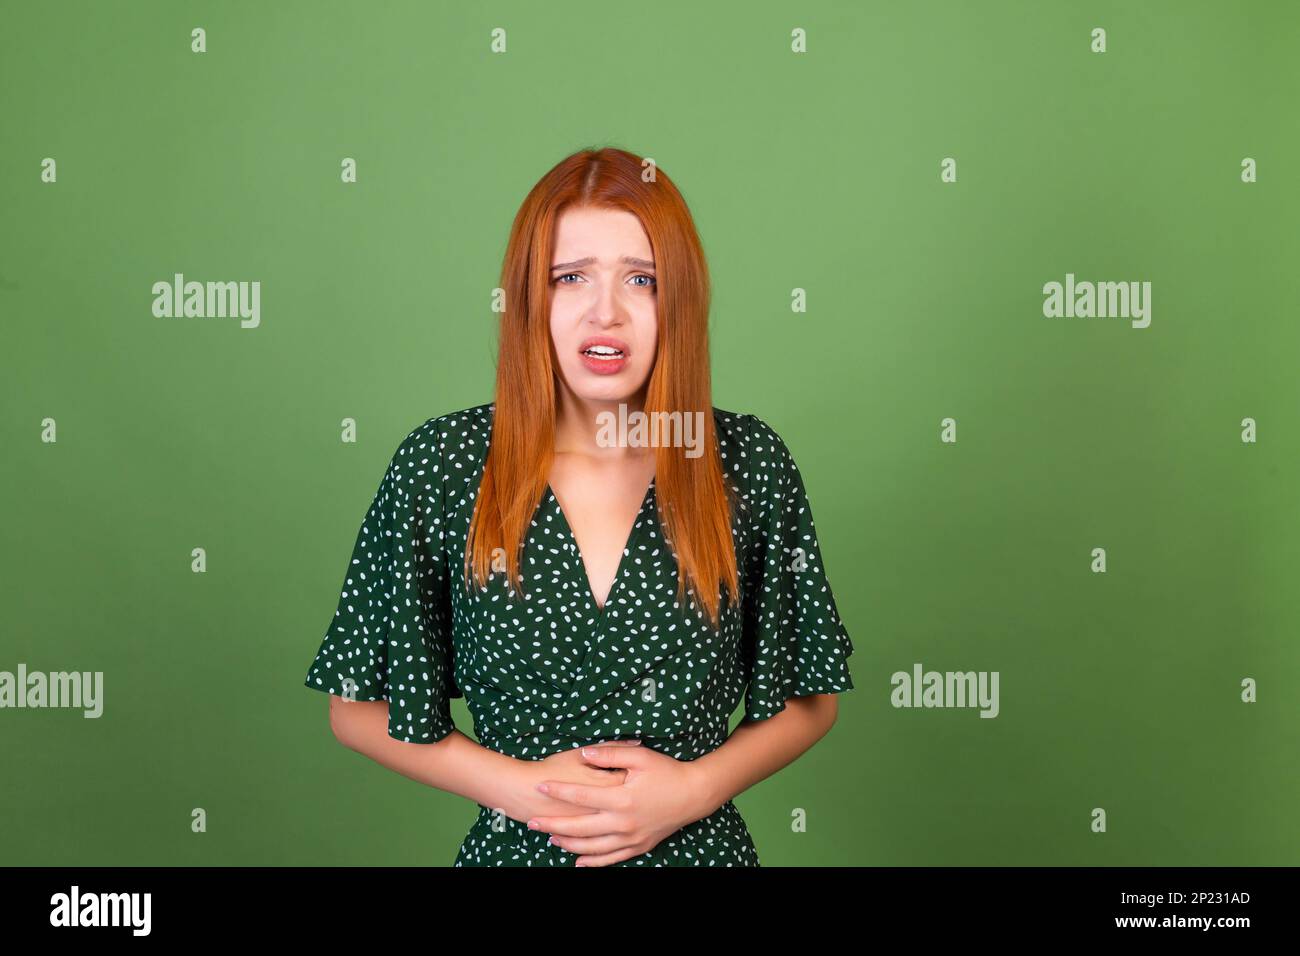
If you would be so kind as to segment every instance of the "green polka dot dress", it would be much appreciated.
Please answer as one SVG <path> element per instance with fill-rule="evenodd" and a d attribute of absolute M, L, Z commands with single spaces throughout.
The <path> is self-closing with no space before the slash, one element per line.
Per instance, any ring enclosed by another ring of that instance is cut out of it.
<path fill-rule="evenodd" d="M 454 730 L 449 700 L 464 697 L 480 745 L 519 759 L 536 759 L 603 740 L 631 738 L 679 760 L 694 760 L 726 742 L 730 719 L 743 699 L 745 721 L 759 721 L 781 712 L 790 697 L 853 689 L 847 660 L 854 650 L 829 588 L 801 475 L 781 438 L 758 417 L 713 409 L 724 471 L 744 502 L 732 524 L 741 584 L 741 607 L 726 606 L 717 632 L 676 601 L 677 562 L 662 536 L 652 479 L 647 489 L 604 608 L 596 606 L 573 534 L 549 485 L 540 502 L 524 546 L 520 569 L 527 598 L 507 604 L 505 575 L 495 574 L 484 588 L 464 588 L 461 572 L 467 532 L 491 433 L 494 405 L 486 404 L 428 420 L 400 442 L 359 530 L 335 615 L 304 682 L 310 688 L 363 701 L 387 700 L 389 736 L 409 743 L 436 743 Z M 730 800 L 710 815 L 675 832 L 646 853 L 615 866 L 759 866 L 757 851 L 738 809 Z M 456 857 L 454 866 L 572 866 L 578 856 L 548 843 L 548 835 L 482 806 Z"/>

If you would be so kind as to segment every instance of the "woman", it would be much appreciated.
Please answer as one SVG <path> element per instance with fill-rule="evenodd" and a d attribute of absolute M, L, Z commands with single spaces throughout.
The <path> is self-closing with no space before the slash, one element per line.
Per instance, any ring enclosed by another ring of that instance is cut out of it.
<path fill-rule="evenodd" d="M 710 279 L 686 202 L 666 175 L 629 152 L 608 148 L 578 152 L 557 165 L 531 191 L 514 221 L 503 270 L 499 360 L 494 402 L 428 420 L 403 439 L 360 528 L 335 617 L 304 683 L 330 694 L 330 723 L 340 742 L 411 778 L 475 801 L 481 808 L 454 865 L 760 865 L 756 850 L 732 797 L 796 759 L 827 732 L 837 716 L 836 693 L 853 688 L 846 660 L 853 651 L 826 579 L 801 476 L 781 439 L 761 419 L 712 407 L 707 337 Z M 462 695 L 471 709 L 477 742 L 455 729 L 449 700 Z M 728 736 L 729 719 L 743 698 L 745 720 Z"/>

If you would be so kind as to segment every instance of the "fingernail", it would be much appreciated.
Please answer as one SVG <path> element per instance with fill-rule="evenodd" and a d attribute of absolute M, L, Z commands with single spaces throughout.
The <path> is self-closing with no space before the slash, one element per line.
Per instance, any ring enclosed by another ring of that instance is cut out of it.
<path fill-rule="evenodd" d="M 530 820 L 526 822 L 529 829 L 539 829 L 539 825 L 536 820 Z"/>
<path fill-rule="evenodd" d="M 539 791 L 546 794 L 549 790 L 547 783 L 539 783 L 536 788 Z"/>
<path fill-rule="evenodd" d="M 582 748 L 582 756 L 587 757 L 598 756 L 597 750 L 594 748 Z"/>

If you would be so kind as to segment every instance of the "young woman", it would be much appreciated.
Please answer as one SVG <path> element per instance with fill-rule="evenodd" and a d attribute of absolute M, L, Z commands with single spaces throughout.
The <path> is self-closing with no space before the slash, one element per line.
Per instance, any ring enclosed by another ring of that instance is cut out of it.
<path fill-rule="evenodd" d="M 854 688 L 846 661 L 853 651 L 826 577 L 801 476 L 782 439 L 759 418 L 712 407 L 707 332 L 710 287 L 705 260 L 686 202 L 662 170 L 626 151 L 610 148 L 574 153 L 545 175 L 527 197 L 514 222 L 503 268 L 499 358 L 494 402 L 427 420 L 397 448 L 357 536 L 335 618 L 304 681 L 329 695 L 331 728 L 341 742 L 401 774 L 475 801 L 481 808 L 454 865 L 760 865 L 756 850 L 732 797 L 793 761 L 827 733 L 837 716 L 837 693 Z M 449 700 L 463 695 L 472 714 L 477 743 L 453 726 Z M 728 735 L 729 719 L 743 699 L 745 719 Z"/>

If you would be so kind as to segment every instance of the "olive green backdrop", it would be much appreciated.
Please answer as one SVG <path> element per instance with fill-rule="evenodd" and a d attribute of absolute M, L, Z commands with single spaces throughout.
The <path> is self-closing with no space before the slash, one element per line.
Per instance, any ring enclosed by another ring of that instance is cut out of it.
<path fill-rule="evenodd" d="M 1300 388 L 1297 384 L 1300 8 L 1290 3 L 178 3 L 57 3 L 7 2 L 0 27 L 0 277 L 4 534 L 0 669 L 104 671 L 104 716 L 65 710 L 1 710 L 0 860 L 12 864 L 451 864 L 474 805 L 407 780 L 336 744 L 327 728 L 326 699 L 301 683 L 331 617 L 356 530 L 398 441 L 427 418 L 490 400 L 496 352 L 490 300 L 514 211 L 542 172 L 577 147 L 613 144 L 656 159 L 690 202 L 712 267 L 715 405 L 762 416 L 787 440 L 807 483 L 832 583 L 856 650 L 838 725 L 801 760 L 737 798 L 765 864 L 1293 864 L 1299 862 Z M 152 284 L 180 272 L 190 279 L 261 282 L 261 321 L 154 318 Z M 1000 673 L 1000 713 L 891 707 L 891 673 L 925 668 Z M 1078 279 L 1152 282 L 1152 323 L 1043 316 L 1043 285 Z M 357 159 L 358 182 L 341 183 L 342 158 Z M 357 419 L 358 442 L 340 441 L 342 419 Z M 190 571 L 195 547 L 207 549 L 207 572 Z M 194 807 L 207 812 L 207 832 L 190 832 Z M 807 312 L 791 311 L 791 290 L 806 289 Z M 957 182 L 940 181 L 943 159 L 956 159 Z M 191 52 L 193 28 L 205 28 L 207 52 Z M 57 421 L 57 443 L 41 441 L 43 419 Z M 956 420 L 956 443 L 940 441 L 943 419 Z M 1257 161 L 1258 182 L 1242 182 L 1244 158 Z M 41 182 L 44 159 L 57 161 L 57 182 Z"/>

